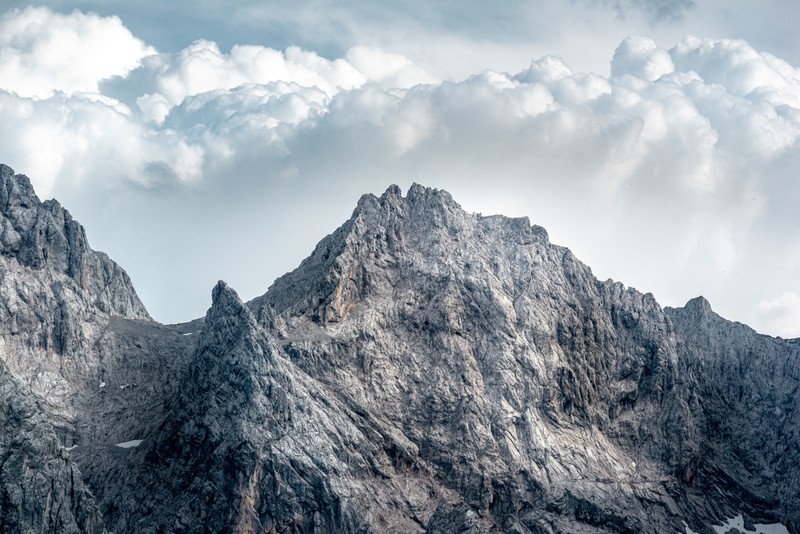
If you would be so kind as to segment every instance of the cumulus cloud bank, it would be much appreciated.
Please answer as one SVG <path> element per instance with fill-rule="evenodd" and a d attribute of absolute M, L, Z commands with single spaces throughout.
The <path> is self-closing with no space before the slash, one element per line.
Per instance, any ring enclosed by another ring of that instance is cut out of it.
<path fill-rule="evenodd" d="M 609 76 L 577 72 L 556 56 L 541 57 L 516 74 L 488 70 L 460 80 L 439 80 L 403 55 L 361 45 L 332 60 L 295 46 L 282 50 L 240 44 L 225 52 L 213 41 L 198 41 L 175 53 L 159 53 L 136 39 L 117 19 L 79 13 L 59 15 L 42 8 L 5 13 L 0 38 L 11 51 L 0 54 L 0 72 L 28 73 L 0 79 L 0 130 L 8 163 L 30 175 L 41 195 L 56 195 L 87 224 L 94 245 L 118 259 L 129 271 L 154 315 L 169 321 L 202 315 L 208 286 L 222 276 L 250 297 L 263 292 L 274 277 L 295 266 L 315 241 L 344 219 L 362 192 L 379 192 L 393 182 L 408 185 L 412 180 L 448 189 L 470 209 L 524 215 L 547 227 L 555 241 L 571 247 L 603 277 L 613 277 L 655 294 L 663 304 L 677 305 L 702 292 L 724 315 L 782 335 L 800 335 L 796 320 L 800 247 L 797 218 L 790 200 L 800 195 L 795 175 L 800 129 L 800 70 L 740 40 L 716 40 L 687 37 L 668 49 L 644 37 L 627 37 L 613 54 Z M 92 64 L 84 44 L 65 37 L 88 29 L 127 53 Z M 73 59 L 76 75 L 46 65 L 57 54 Z M 40 36 L 27 42 L 17 37 L 31 18 Z"/>

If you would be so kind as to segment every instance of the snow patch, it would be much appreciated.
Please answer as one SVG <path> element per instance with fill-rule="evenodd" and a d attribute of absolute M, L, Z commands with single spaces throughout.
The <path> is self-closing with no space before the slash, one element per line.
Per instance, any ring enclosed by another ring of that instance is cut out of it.
<path fill-rule="evenodd" d="M 194 334 L 194 332 L 187 332 L 189 333 L 184 333 L 181 335 L 185 336 L 189 336 Z"/>
<path fill-rule="evenodd" d="M 133 440 L 116 444 L 115 446 L 117 447 L 124 448 L 130 448 L 137 447 L 141 444 L 143 440 L 139 439 L 141 440 Z"/>
<path fill-rule="evenodd" d="M 740 532 L 744 533 L 767 534 L 789 534 L 788 529 L 783 525 L 779 523 L 771 524 L 754 524 L 755 530 L 747 530 L 744 525 L 744 520 L 741 514 L 736 516 L 727 520 L 727 522 L 719 526 L 713 525 L 712 527 L 717 534 L 726 534 L 729 530 L 736 529 Z M 687 526 L 687 534 L 690 532 Z"/>
<path fill-rule="evenodd" d="M 100 388 L 104 388 L 106 386 L 106 382 L 101 382 L 99 386 Z"/>
<path fill-rule="evenodd" d="M 67 451 L 71 451 L 77 447 L 77 445 L 73 445 L 69 447 L 65 447 L 66 452 Z"/>

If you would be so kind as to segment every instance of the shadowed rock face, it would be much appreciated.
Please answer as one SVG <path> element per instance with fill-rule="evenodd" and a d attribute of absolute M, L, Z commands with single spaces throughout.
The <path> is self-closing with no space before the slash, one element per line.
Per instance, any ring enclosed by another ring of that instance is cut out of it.
<path fill-rule="evenodd" d="M 379 197 L 364 195 L 349 221 L 323 240 L 299 268 L 276 281 L 266 294 L 245 305 L 223 281 L 214 288 L 211 308 L 204 319 L 168 328 L 148 321 L 132 290 L 114 291 L 99 305 L 90 283 L 81 304 L 84 315 L 67 312 L 70 331 L 94 340 L 82 359 L 86 373 L 58 374 L 72 391 L 78 391 L 81 416 L 63 417 L 56 402 L 42 412 L 80 446 L 70 452 L 96 498 L 106 529 L 115 532 L 675 532 L 713 532 L 709 526 L 742 512 L 748 522 L 781 522 L 795 533 L 800 527 L 797 393 L 800 382 L 797 342 L 761 336 L 745 326 L 721 319 L 701 297 L 683 308 L 662 310 L 653 297 L 613 282 L 601 282 L 566 249 L 551 244 L 545 231 L 523 219 L 466 214 L 446 192 L 414 185 L 404 198 L 395 186 Z M 12 255 L 16 277 L 39 281 L 43 273 L 60 273 L 70 289 L 72 253 L 20 256 L 21 244 Z M 27 353 L 50 366 L 76 356 L 81 343 L 58 350 L 49 345 Z M 87 394 L 85 376 L 102 376 L 115 385 L 114 392 Z M 3 188 L 7 197 L 31 198 L 30 185 L 20 180 Z M 3 339 L 34 335 L 27 326 L 16 334 L 2 317 Z M 33 331 L 52 332 L 56 321 L 46 314 Z M 30 370 L 20 365 L 14 371 L 24 383 L 34 383 Z M 139 446 L 124 450 L 113 443 L 142 439 Z M 36 246 L 62 241 L 45 233 Z"/>
<path fill-rule="evenodd" d="M 684 477 L 697 476 L 695 483 L 707 489 L 709 495 L 717 487 L 723 488 L 738 508 L 758 516 L 757 510 L 765 510 L 767 519 L 780 520 L 796 533 L 800 528 L 800 415 L 798 408 L 800 389 L 800 339 L 786 340 L 760 335 L 745 325 L 728 321 L 713 312 L 705 299 L 700 297 L 690 301 L 684 308 L 666 308 L 666 312 L 675 325 L 682 388 L 690 391 L 692 417 L 702 432 L 698 453 Z"/>
<path fill-rule="evenodd" d="M 0 361 L 0 425 L 2 429 L 0 436 L 0 532 L 17 532 L 98 533 L 103 531 L 103 523 L 93 496 L 85 486 L 80 473 L 59 441 L 47 419 L 8 370 L 4 363 Z"/>

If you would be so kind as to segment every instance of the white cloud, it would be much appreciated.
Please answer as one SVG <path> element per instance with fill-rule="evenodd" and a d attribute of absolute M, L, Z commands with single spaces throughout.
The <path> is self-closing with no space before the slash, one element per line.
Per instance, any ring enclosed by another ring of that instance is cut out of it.
<path fill-rule="evenodd" d="M 264 84 L 277 81 L 294 82 L 306 87 L 315 87 L 330 95 L 359 86 L 367 81 L 367 77 L 343 59 L 331 61 L 321 57 L 314 53 L 292 46 L 284 52 L 260 46 L 235 45 L 228 54 L 222 53 L 216 43 L 202 40 L 193 43 L 173 57 L 167 55 L 152 59 L 145 67 L 155 71 L 155 89 L 173 105 L 180 104 L 185 97 L 210 91 L 230 89 L 249 83 Z"/>
<path fill-rule="evenodd" d="M 790 198 L 800 198 L 794 162 L 800 160 L 800 73 L 792 66 L 743 42 L 687 38 L 668 50 L 649 38 L 625 38 L 612 57 L 612 76 L 576 72 L 563 59 L 546 55 L 515 75 L 489 69 L 462 80 L 437 81 L 407 57 L 372 46 L 353 46 L 341 58 L 328 58 L 304 49 L 235 45 L 226 52 L 212 41 L 197 41 L 178 52 L 149 54 L 136 69 L 114 80 L 116 100 L 98 73 L 81 91 L 69 91 L 55 68 L 49 87 L 62 92 L 31 98 L 0 91 L 0 134 L 8 164 L 30 175 L 42 196 L 55 194 L 88 225 L 93 245 L 107 250 L 130 271 L 156 317 L 177 320 L 202 314 L 209 286 L 224 277 L 248 297 L 263 292 L 274 277 L 297 264 L 318 239 L 346 217 L 361 192 L 379 192 L 394 181 L 407 186 L 412 180 L 447 189 L 470 209 L 526 215 L 548 228 L 555 241 L 569 246 L 603 278 L 610 276 L 656 294 L 663 304 L 676 305 L 701 292 L 710 298 L 715 309 L 736 319 L 791 286 L 791 271 L 776 269 L 770 286 L 761 290 L 751 281 L 776 265 L 796 262 L 789 247 L 759 245 L 796 239 Z M 62 26 L 77 26 L 87 16 L 104 28 L 117 20 L 74 14 L 61 18 Z M 732 287 L 752 288 L 746 296 Z M 210 241 L 217 252 L 209 259 Z M 48 74 L 41 64 L 37 76 Z"/>
<path fill-rule="evenodd" d="M 787 338 L 792 338 L 797 337 L 800 332 L 800 295 L 793 292 L 785 292 L 780 296 L 773 299 L 760 302 L 757 307 L 757 313 L 761 323 L 768 331 Z"/>
<path fill-rule="evenodd" d="M 397 88 L 409 88 L 418 84 L 433 83 L 438 81 L 401 54 L 387 53 L 375 47 L 360 45 L 350 48 L 345 55 L 345 59 L 358 70 L 367 76 L 370 81 L 377 83 L 386 89 Z"/>
<path fill-rule="evenodd" d="M 800 73 L 788 63 L 768 53 L 758 52 L 745 41 L 728 39 L 715 40 L 686 37 L 670 51 L 673 60 L 679 70 L 698 72 L 706 82 L 723 86 L 729 94 L 740 96 L 753 96 L 753 98 L 784 102 L 795 107 L 800 106 Z"/>
<path fill-rule="evenodd" d="M 161 124 L 167 117 L 171 109 L 183 103 L 186 98 L 213 92 L 217 96 L 224 92 L 247 86 L 272 86 L 295 87 L 299 93 L 311 90 L 320 92 L 330 98 L 340 92 L 355 89 L 369 82 L 375 83 L 386 89 L 404 89 L 423 83 L 430 83 L 436 81 L 405 57 L 364 46 L 350 48 L 345 58 L 330 60 L 295 46 L 290 46 L 284 51 L 254 45 L 235 45 L 228 54 L 222 53 L 216 43 L 200 40 L 176 54 L 165 54 L 148 58 L 141 70 L 146 73 L 152 84 L 152 92 L 138 97 L 136 102 L 145 119 L 154 124 Z"/>
<path fill-rule="evenodd" d="M 57 91 L 69 93 L 81 91 L 97 92 L 99 82 L 116 75 L 124 75 L 137 66 L 142 58 L 155 52 L 132 35 L 117 17 L 101 17 L 95 14 L 86 14 L 76 11 L 68 15 L 55 13 L 45 8 L 28 7 L 22 10 L 16 9 L 0 15 L 0 88 L 25 96 L 46 97 Z"/>
<path fill-rule="evenodd" d="M 5 157 L 19 169 L 30 175 L 39 195 L 47 197 L 59 187 L 92 187 L 108 188 L 112 183 L 121 181 L 146 188 L 162 185 L 166 175 L 178 183 L 192 183 L 201 177 L 203 158 L 203 149 L 186 141 L 185 136 L 172 131 L 150 131 L 116 102 L 82 95 L 57 95 L 44 99 L 27 98 L 0 91 L 0 131 Z M 154 169 L 160 169 L 157 175 L 153 175 Z"/>
<path fill-rule="evenodd" d="M 674 72 L 675 67 L 669 53 L 665 50 L 656 46 L 654 40 L 643 37 L 627 37 L 616 50 L 612 59 L 611 70 L 612 76 L 632 75 L 647 81 L 654 81 L 667 74 Z"/>

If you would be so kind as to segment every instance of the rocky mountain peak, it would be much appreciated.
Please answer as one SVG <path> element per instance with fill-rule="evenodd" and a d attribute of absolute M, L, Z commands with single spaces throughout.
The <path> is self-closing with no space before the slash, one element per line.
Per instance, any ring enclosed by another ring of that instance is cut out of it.
<path fill-rule="evenodd" d="M 370 193 L 364 195 L 360 198 L 354 211 L 348 222 L 359 220 L 365 221 L 369 223 L 378 223 L 386 218 L 389 213 L 395 216 L 403 214 L 407 208 L 407 205 L 398 186 L 394 185 L 389 187 L 385 193 L 378 197 Z M 347 226 L 346 222 L 343 226 Z"/>
<path fill-rule="evenodd" d="M 212 290 L 212 303 L 206 315 L 203 328 L 198 343 L 198 347 L 210 347 L 213 353 L 217 347 L 222 347 L 245 336 L 252 336 L 256 331 L 256 321 L 252 313 L 243 303 L 236 292 L 221 279 Z"/>
<path fill-rule="evenodd" d="M 27 176 L 16 174 L 12 168 L 4 164 L 0 164 L 0 209 L 4 213 L 15 207 L 21 207 L 25 208 L 39 203 L 39 200 L 35 193 L 31 183 Z"/>
<path fill-rule="evenodd" d="M 104 254 L 92 250 L 89 246 L 84 229 L 57 200 L 40 201 L 26 176 L 17 174 L 8 165 L 0 165 L 0 249 L 4 257 L 16 260 L 21 267 L 36 270 L 47 269 L 58 275 L 63 275 L 72 280 L 70 286 L 74 291 L 85 294 L 100 312 L 134 318 L 149 319 L 149 315 L 136 294 L 127 273 Z"/>
<path fill-rule="evenodd" d="M 707 523 L 730 515 L 731 509 L 696 510 L 685 484 L 708 485 L 720 471 L 745 469 L 740 460 L 708 452 L 727 448 L 716 445 L 718 418 L 705 418 L 699 405 L 715 403 L 720 413 L 731 409 L 716 400 L 699 401 L 692 389 L 699 369 L 716 377 L 716 385 L 705 389 L 709 399 L 726 398 L 731 384 L 740 382 L 743 367 L 730 368 L 725 360 L 701 356 L 709 342 L 719 344 L 719 332 L 732 332 L 736 348 L 725 349 L 738 360 L 749 356 L 751 334 L 720 319 L 702 296 L 666 314 L 652 296 L 614 282 L 601 282 L 567 249 L 550 243 L 546 231 L 524 218 L 467 214 L 448 193 L 414 184 L 405 196 L 393 185 L 380 196 L 364 195 L 350 220 L 324 239 L 299 268 L 283 277 L 250 306 L 279 325 L 293 361 L 311 376 L 322 377 L 325 384 L 347 383 L 343 395 L 390 417 L 446 473 L 456 464 L 471 513 L 490 518 L 491 503 L 537 500 L 572 503 L 563 506 L 602 530 L 612 523 L 615 531 L 671 531 L 681 514 L 694 526 L 701 515 Z M 634 504 L 619 488 L 608 493 L 593 481 L 617 479 L 623 471 L 625 483 L 650 493 L 651 504 Z M 555 531 L 587 531 L 567 520 L 555 518 L 549 520 Z M 538 483 L 507 479 L 508 467 L 530 474 Z M 749 492 L 760 480 L 725 482 L 737 492 Z M 539 531 L 540 523 L 505 523 L 502 528 Z M 778 508 L 774 500 L 751 514 L 769 517 Z M 658 473 L 668 473 L 678 486 L 660 485 Z M 478 479 L 494 478 L 494 493 L 478 483 Z M 445 515 L 452 529 L 465 517 Z M 579 474 L 571 470 L 585 460 Z M 734 491 L 724 499 L 741 498 Z"/>
<path fill-rule="evenodd" d="M 363 195 L 358 204 L 353 214 L 352 220 L 361 218 L 373 224 L 383 225 L 399 216 L 412 216 L 416 218 L 429 219 L 432 213 L 457 212 L 467 215 L 447 191 L 423 186 L 417 183 L 413 183 L 404 198 L 401 188 L 397 185 L 390 185 L 380 197 L 370 194 Z M 437 224 L 442 222 L 441 216 L 431 218 L 430 222 Z"/>
<path fill-rule="evenodd" d="M 691 299 L 684 305 L 683 310 L 687 313 L 699 318 L 700 317 L 708 316 L 713 313 L 713 311 L 710 303 L 704 296 L 698 296 Z"/>
<path fill-rule="evenodd" d="M 402 200 L 403 196 L 402 194 L 402 190 L 397 184 L 391 184 L 386 190 L 380 197 L 382 202 L 391 200 L 398 201 Z"/>
<path fill-rule="evenodd" d="M 25 266 L 36 269 L 40 269 L 47 266 L 75 278 L 79 273 L 83 255 L 88 247 L 84 230 L 56 200 L 41 202 L 35 193 L 28 178 L 23 175 L 17 175 L 10 167 L 3 165 L 0 169 L 0 215 L 2 219 L 3 232 L 1 237 L 3 254 L 14 256 Z"/>
<path fill-rule="evenodd" d="M 709 342 L 708 336 L 714 337 L 719 335 L 720 328 L 730 333 L 736 338 L 746 331 L 747 335 L 756 334 L 750 327 L 741 323 L 734 323 L 727 321 L 714 312 L 709 301 L 702 296 L 691 298 L 683 307 L 674 308 L 668 307 L 663 311 L 671 318 L 673 323 L 677 324 L 678 329 L 684 332 L 692 332 L 696 337 L 695 342 L 699 342 L 699 336 L 706 338 L 705 343 Z"/>
<path fill-rule="evenodd" d="M 316 288 L 311 292 L 320 301 L 309 315 L 317 322 L 339 321 L 368 296 L 388 289 L 402 277 L 417 271 L 461 278 L 480 272 L 498 271 L 505 277 L 510 277 L 514 262 L 509 256 L 517 246 L 530 247 L 526 254 L 550 246 L 547 234 L 542 227 L 532 226 L 526 217 L 510 218 L 498 215 L 485 217 L 467 212 L 445 191 L 414 183 L 404 198 L 399 187 L 393 184 L 380 197 L 370 194 L 362 196 L 350 219 L 334 232 L 321 241 L 311 255 L 294 271 L 278 279 L 274 285 L 284 289 L 272 291 L 250 304 L 260 318 L 265 300 L 279 313 L 287 308 L 302 309 L 309 314 L 309 306 L 302 304 L 309 294 L 308 287 Z"/>
<path fill-rule="evenodd" d="M 219 318 L 227 318 L 239 316 L 248 312 L 238 295 L 225 281 L 219 280 L 212 291 L 212 304 L 207 313 L 207 321 L 212 322 Z"/>

